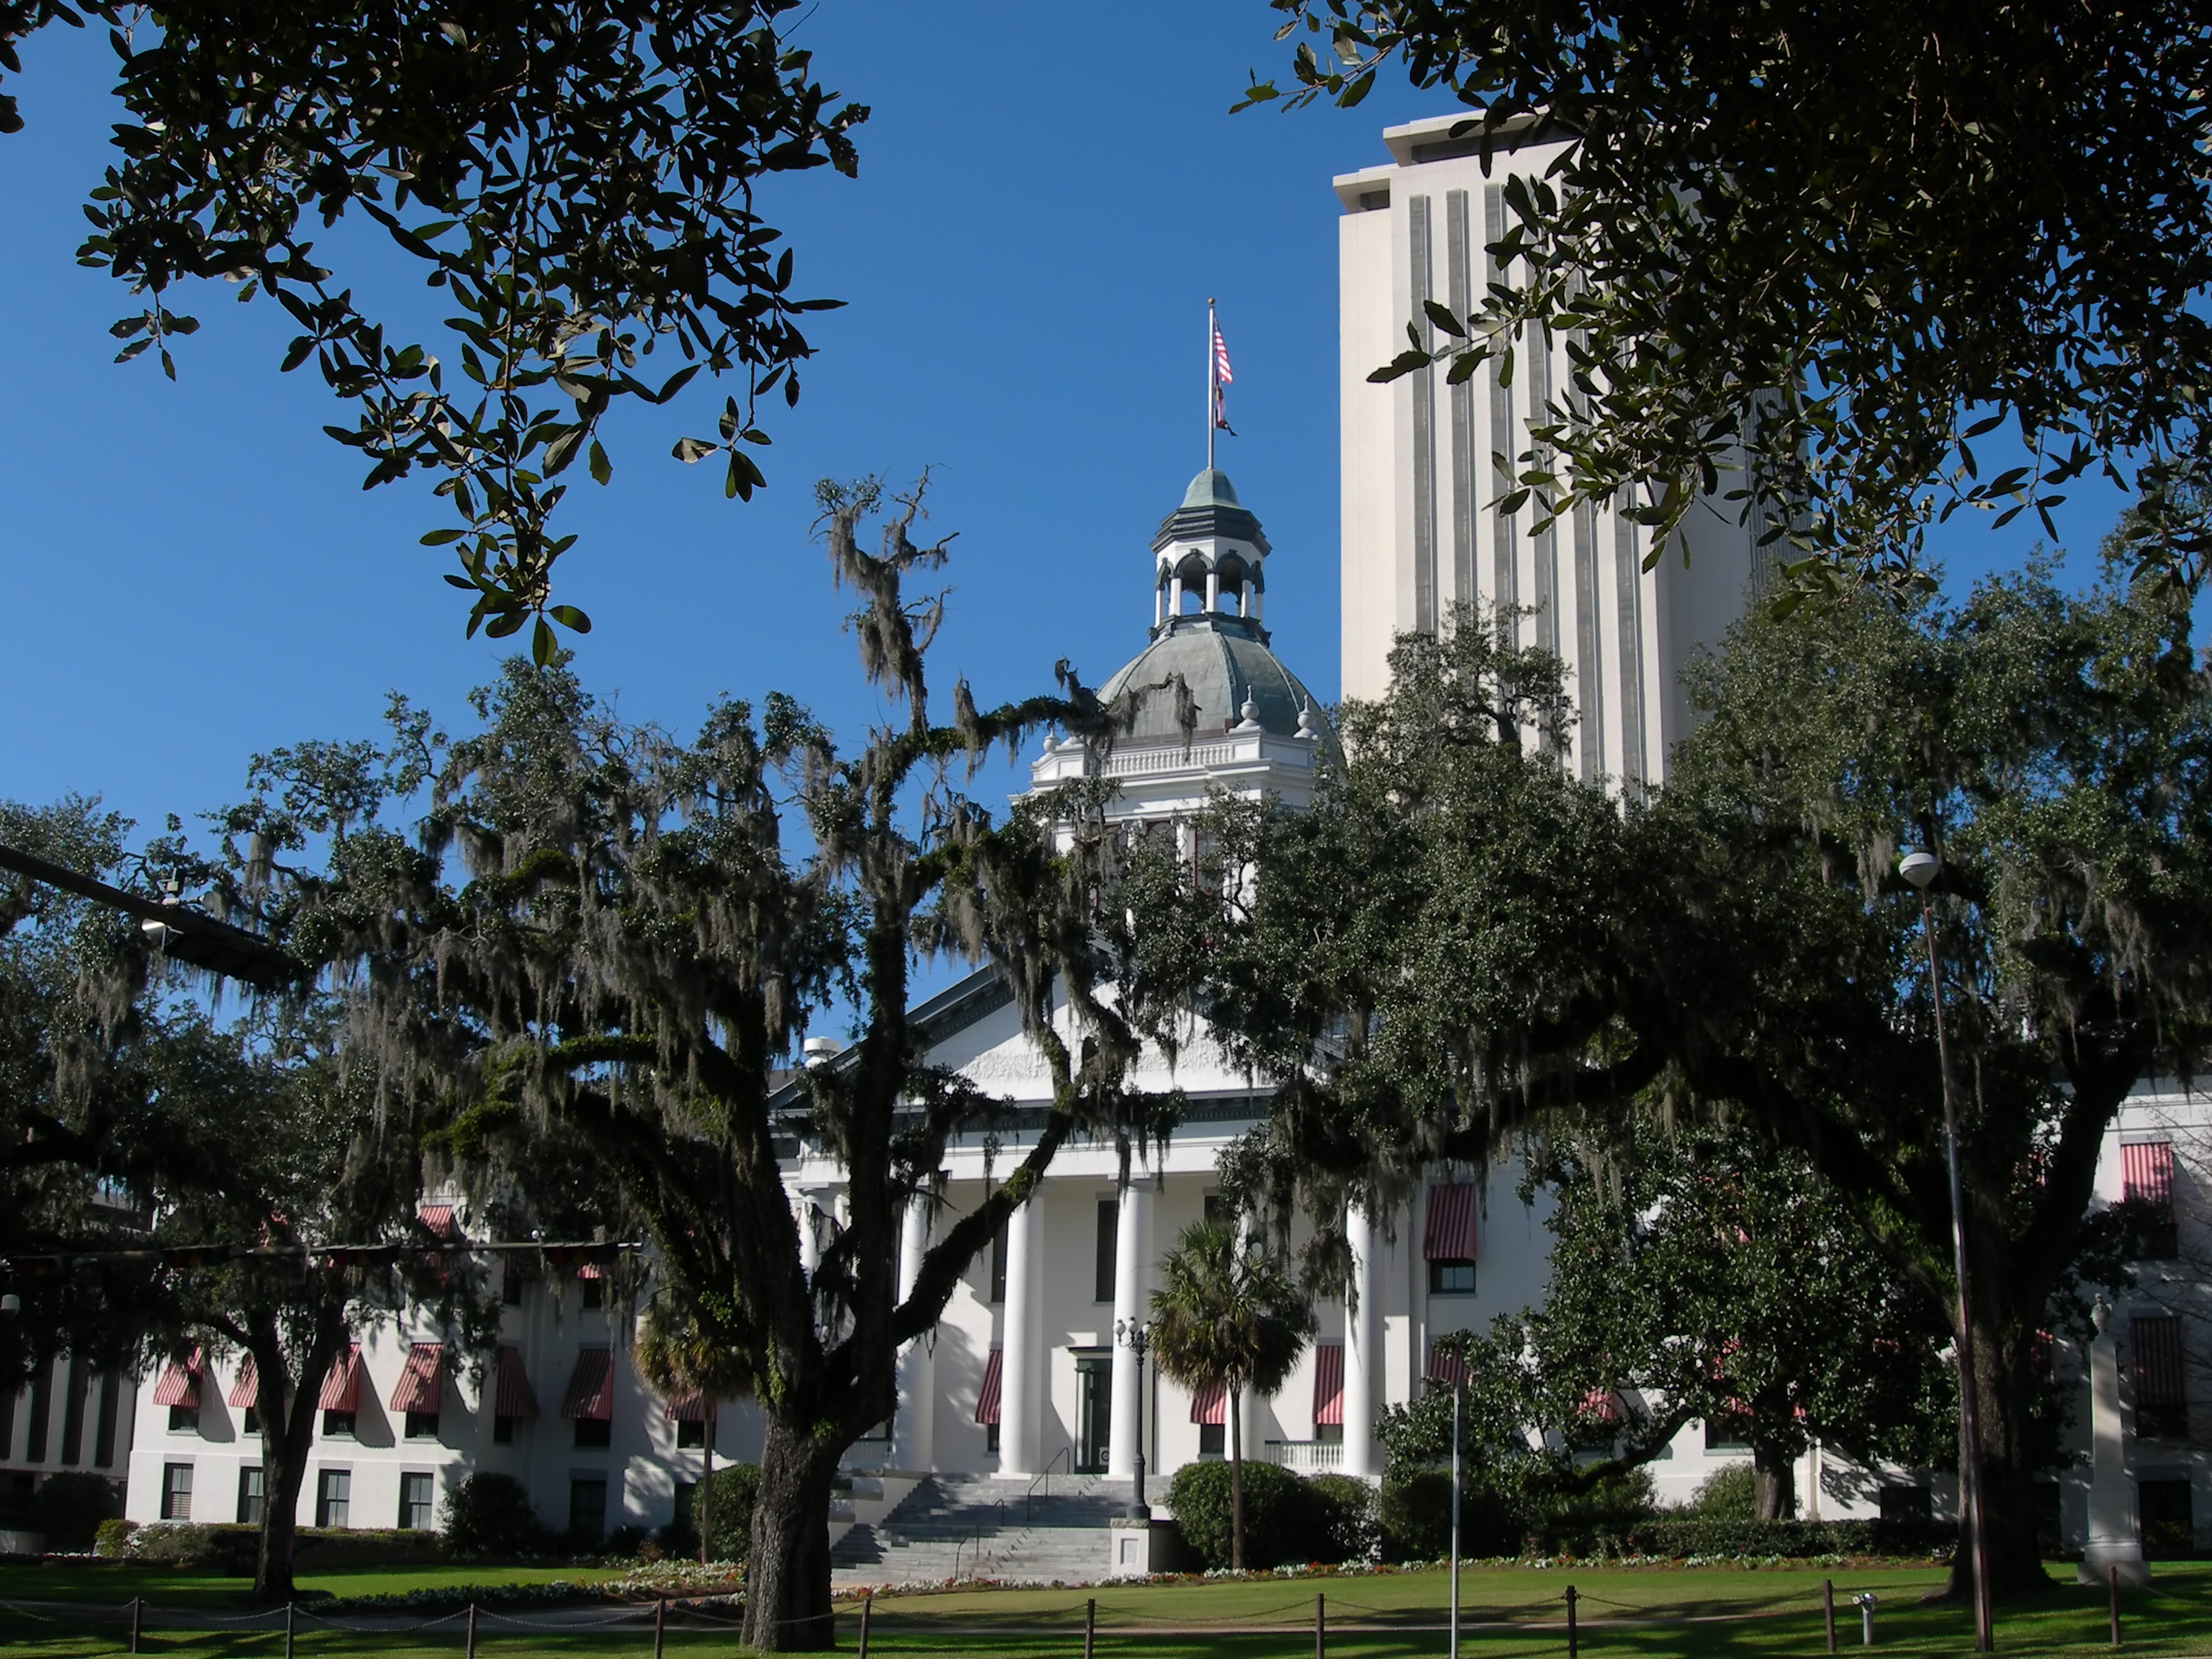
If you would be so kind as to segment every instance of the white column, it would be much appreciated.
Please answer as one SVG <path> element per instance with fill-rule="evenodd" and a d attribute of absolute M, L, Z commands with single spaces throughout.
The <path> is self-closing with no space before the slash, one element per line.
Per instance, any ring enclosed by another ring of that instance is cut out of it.
<path fill-rule="evenodd" d="M 1218 570 L 1209 568 L 1206 574 L 1206 611 L 1210 613 L 1217 611 L 1219 607 L 1219 577 Z"/>
<path fill-rule="evenodd" d="M 1042 1190 L 1041 1182 L 1028 1201 L 1014 1210 L 1008 1219 L 1006 1276 L 1002 1316 L 1001 1403 L 1000 1472 L 1008 1476 L 1035 1474 L 1040 1462 L 1039 1441 L 1040 1404 L 1044 1370 L 1034 1350 L 1040 1326 L 1042 1279 L 1037 1248 Z"/>
<path fill-rule="evenodd" d="M 2083 1559 L 2076 1570 L 2079 1583 L 2104 1583 L 2107 1567 L 2117 1567 L 2121 1582 L 2139 1587 L 2149 1583 L 2136 1522 L 2136 1493 L 2126 1472 L 2116 1337 L 2102 1328 L 2088 1349 L 2094 1453 Z"/>
<path fill-rule="evenodd" d="M 1384 1363 L 1378 1255 L 1381 1244 L 1370 1217 L 1356 1206 L 1347 1211 L 1345 1227 L 1352 1265 L 1347 1302 L 1343 1401 L 1344 1411 L 1342 1473 L 1364 1478 L 1377 1474 L 1373 1429 L 1382 1392 Z"/>
<path fill-rule="evenodd" d="M 1178 572 L 1170 579 L 1168 611 L 1170 617 L 1181 616 L 1182 609 L 1183 585 L 1181 575 Z"/>
<path fill-rule="evenodd" d="M 1140 1322 L 1145 1316 L 1151 1255 L 1152 1177 L 1137 1170 L 1120 1194 L 1117 1220 L 1114 1311 L 1116 1323 Z M 1133 1351 L 1115 1338 L 1109 1328 L 1106 1338 L 1114 1341 L 1108 1473 L 1110 1478 L 1133 1479 L 1137 1450 L 1140 1401 L 1138 1358 Z"/>
<path fill-rule="evenodd" d="M 911 1340 L 902 1347 L 897 1364 L 898 1402 L 895 1426 L 893 1466 L 902 1470 L 924 1471 L 933 1468 L 933 1431 L 936 1401 L 933 1351 L 927 1334 Z M 909 1297 L 919 1277 L 930 1235 L 931 1204 L 927 1194 L 918 1194 L 907 1206 L 902 1224 L 898 1281 L 901 1304 Z"/>
<path fill-rule="evenodd" d="M 1155 597 L 1155 615 L 1154 626 L 1158 627 L 1164 619 L 1167 587 L 1164 582 L 1156 584 Z"/>

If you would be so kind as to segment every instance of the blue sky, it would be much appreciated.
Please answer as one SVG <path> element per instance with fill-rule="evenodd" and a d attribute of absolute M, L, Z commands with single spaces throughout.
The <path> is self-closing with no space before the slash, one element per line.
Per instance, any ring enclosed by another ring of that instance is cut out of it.
<path fill-rule="evenodd" d="M 826 82 L 872 106 L 857 182 L 823 171 L 776 184 L 767 210 L 798 248 L 799 288 L 850 302 L 811 330 L 820 349 L 798 410 L 775 416 L 769 489 L 749 506 L 724 501 L 715 474 L 667 458 L 679 431 L 708 431 L 722 394 L 702 380 L 678 406 L 616 428 L 614 486 L 571 490 L 578 544 L 561 566 L 564 594 L 595 617 L 579 668 L 629 716 L 687 730 L 714 696 L 787 690 L 848 731 L 872 718 L 810 520 L 817 477 L 933 472 L 933 527 L 959 532 L 938 672 L 969 674 L 981 700 L 1044 688 L 1063 655 L 1096 684 L 1140 647 L 1150 617 L 1147 541 L 1203 458 L 1204 300 L 1217 295 L 1237 376 L 1222 461 L 1273 542 L 1267 617 L 1280 654 L 1322 696 L 1338 689 L 1334 174 L 1383 159 L 1380 128 L 1446 106 L 1391 87 L 1354 112 L 1226 113 L 1251 65 L 1270 73 L 1284 58 L 1261 0 L 1125 6 L 1109 33 L 1079 8 L 824 0 L 800 30 Z M 25 45 L 24 133 L 0 140 L 0 313 L 17 319 L 0 394 L 0 579 L 7 600 L 0 674 L 0 795 L 31 801 L 97 793 L 148 826 L 235 798 L 251 752 L 303 738 L 372 735 L 388 687 L 458 720 L 464 690 L 490 678 L 498 647 L 462 639 L 465 605 L 417 536 L 446 521 L 420 481 L 362 493 L 357 462 L 319 430 L 339 415 L 311 373 L 278 375 L 286 320 L 264 301 L 239 307 L 222 289 L 186 298 L 203 322 L 171 385 L 149 361 L 117 368 L 106 325 L 129 307 L 119 283 L 74 264 L 82 197 L 105 164 L 109 63 L 101 32 L 50 28 Z M 2035 531 L 1948 537 L 1954 571 L 2019 556 Z M 2111 520 L 2114 498 L 2085 489 L 2061 531 L 2085 549 Z"/>

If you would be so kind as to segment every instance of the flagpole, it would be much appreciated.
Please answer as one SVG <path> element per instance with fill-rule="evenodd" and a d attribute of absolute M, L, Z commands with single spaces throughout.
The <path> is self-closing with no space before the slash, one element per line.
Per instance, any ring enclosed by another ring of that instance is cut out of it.
<path fill-rule="evenodd" d="M 1217 421 L 1218 390 L 1215 337 L 1217 331 L 1214 296 L 1208 296 L 1208 337 L 1206 345 L 1207 372 L 1206 411 L 1206 461 L 1209 471 L 1213 468 L 1215 462 L 1215 430 Z"/>

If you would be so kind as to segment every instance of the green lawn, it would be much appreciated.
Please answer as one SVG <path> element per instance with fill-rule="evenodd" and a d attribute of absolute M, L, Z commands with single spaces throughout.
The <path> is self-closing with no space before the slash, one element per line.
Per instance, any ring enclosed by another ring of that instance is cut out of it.
<path fill-rule="evenodd" d="M 1373 1577 L 1074 1590 L 942 1592 L 879 1597 L 871 1614 L 871 1650 L 884 1658 L 986 1653 L 997 1659 L 1078 1659 L 1085 1599 L 1098 1601 L 1097 1659 L 1303 1659 L 1312 1651 L 1313 1595 L 1327 1596 L 1330 1659 L 1433 1659 L 1445 1650 L 1442 1622 L 1449 1584 L 1442 1572 Z M 1823 1576 L 1835 1578 L 1842 1647 L 1858 1650 L 1857 1620 L 1848 1596 L 1867 1588 L 1878 1594 L 1877 1646 L 1902 1655 L 1966 1656 L 1972 1646 L 1966 1611 L 1919 1601 L 1941 1576 L 1928 1570 L 1750 1571 L 1577 1568 L 1570 1570 L 1471 1569 L 1462 1577 L 1463 1644 L 1472 1659 L 1565 1655 L 1563 1589 L 1571 1581 L 1579 1591 L 1580 1650 L 1590 1659 L 1813 1659 L 1823 1652 L 1818 1595 Z M 2125 1648 L 2142 1654 L 2212 1655 L 2212 1562 L 2159 1565 L 2152 1590 L 2123 1595 Z M 2004 1655 L 2108 1654 L 2103 1592 L 2063 1584 L 2033 1605 L 1999 1610 L 1998 1649 Z M 647 1659 L 649 1630 L 518 1632 L 485 1619 L 477 1644 L 485 1659 Z M 0 1607 L 0 1644 L 9 1653 L 55 1658 L 120 1652 L 122 1630 Z M 395 1659 L 459 1653 L 461 1625 L 451 1620 L 428 1631 L 362 1634 L 301 1629 L 299 1655 Z M 149 1619 L 144 1651 L 225 1659 L 281 1652 L 279 1632 L 163 1631 Z M 465 1569 L 320 1575 L 314 1584 L 341 1594 L 468 1581 Z M 0 1575 L 0 1600 L 52 1593 L 69 1577 L 126 1584 L 123 1573 L 8 1571 Z M 185 1606 L 168 1589 L 189 1584 L 211 1601 L 236 1595 L 239 1581 L 149 1574 L 149 1601 Z M 666 1642 L 671 1656 L 732 1652 L 730 1629 L 678 1630 L 672 1620 Z M 840 1649 L 855 1647 L 857 1613 L 846 1607 L 837 1620 Z M 536 1583 L 561 1574 L 501 1571 L 499 1578 Z"/>
<path fill-rule="evenodd" d="M 249 1579 L 165 1566 L 118 1565 L 45 1567 L 17 1565 L 0 1565 L 0 1600 L 65 1601 L 116 1605 L 138 1596 L 156 1606 L 228 1609 L 241 1602 L 251 1587 Z M 575 1582 L 620 1577 L 620 1571 L 583 1567 L 453 1566 L 340 1570 L 303 1573 L 298 1581 L 302 1589 L 343 1596 L 404 1592 L 410 1589 L 484 1583 L 540 1583 L 560 1578 Z"/>

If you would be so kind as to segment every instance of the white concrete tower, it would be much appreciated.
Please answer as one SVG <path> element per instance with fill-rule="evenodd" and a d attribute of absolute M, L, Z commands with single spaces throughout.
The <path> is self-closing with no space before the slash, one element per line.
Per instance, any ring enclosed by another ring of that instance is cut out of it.
<path fill-rule="evenodd" d="M 1540 176 L 1563 149 L 1532 120 L 1506 126 L 1486 167 L 1479 137 L 1451 137 L 1464 112 L 1385 130 L 1390 162 L 1336 178 L 1340 219 L 1342 681 L 1346 697 L 1378 699 L 1389 688 L 1388 656 L 1398 635 L 1443 627 L 1460 599 L 1531 608 L 1521 637 L 1561 657 L 1577 718 L 1568 762 L 1586 781 L 1609 777 L 1629 787 L 1663 780 L 1667 754 L 1692 723 L 1679 675 L 1698 646 L 1713 644 L 1740 614 L 1764 558 L 1731 501 L 1702 500 L 1654 570 L 1643 570 L 1649 534 L 1611 507 L 1580 510 L 1537 532 L 1534 502 L 1510 514 L 1498 510 L 1534 425 L 1547 424 L 1571 396 L 1565 339 L 1520 343 L 1510 378 L 1496 361 L 1455 387 L 1439 365 L 1380 386 L 1366 377 L 1404 349 L 1409 320 L 1433 344 L 1423 302 L 1437 300 L 1462 315 L 1492 285 L 1517 279 L 1487 252 L 1508 228 L 1507 178 Z"/>

